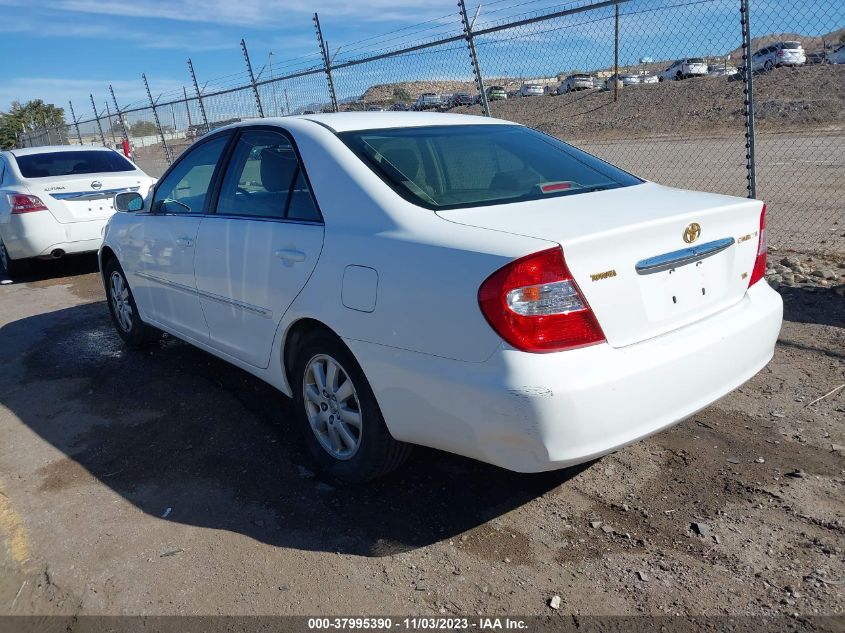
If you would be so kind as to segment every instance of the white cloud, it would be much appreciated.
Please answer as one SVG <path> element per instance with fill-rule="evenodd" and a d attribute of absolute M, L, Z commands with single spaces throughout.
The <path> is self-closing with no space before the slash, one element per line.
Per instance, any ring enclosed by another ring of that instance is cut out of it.
<path fill-rule="evenodd" d="M 49 77 L 21 77 L 5 81 L 0 84 L 0 104 L 8 104 L 15 100 L 22 101 L 40 99 L 66 109 L 66 121 L 71 120 L 68 104 L 69 100 L 73 102 L 77 118 L 81 120 L 89 118 L 93 115 L 90 97 L 93 91 L 96 105 L 99 111 L 103 111 L 107 100 L 112 111 L 114 106 L 107 88 L 111 84 L 122 109 L 129 104 L 148 100 L 141 77 L 136 80 L 119 80 L 73 79 Z M 181 80 L 167 79 L 157 79 L 153 87 L 154 97 L 163 92 L 173 94 L 181 90 L 185 82 Z"/>

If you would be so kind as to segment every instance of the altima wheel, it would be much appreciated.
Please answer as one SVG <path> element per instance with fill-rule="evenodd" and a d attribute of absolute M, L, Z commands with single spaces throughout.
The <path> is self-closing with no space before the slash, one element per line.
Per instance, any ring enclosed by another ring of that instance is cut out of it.
<path fill-rule="evenodd" d="M 334 478 L 351 482 L 365 482 L 386 474 L 401 465 L 410 453 L 410 445 L 395 440 L 388 430 L 372 389 L 357 361 L 343 342 L 331 332 L 323 329 L 316 329 L 293 337 L 289 344 L 294 346 L 293 366 L 288 368 L 300 426 L 308 452 L 320 470 Z"/>
<path fill-rule="evenodd" d="M 22 266 L 24 262 L 20 260 L 12 260 L 8 253 L 4 243 L 0 239 L 0 277 L 4 278 L 12 278 L 20 274 Z"/>
<path fill-rule="evenodd" d="M 340 363 L 330 356 L 321 354 L 313 357 L 307 365 L 303 382 L 303 395 L 307 414 L 312 431 L 324 449 L 333 457 L 340 460 L 347 460 L 354 456 L 360 446 L 362 437 L 362 418 L 358 396 L 352 380 Z"/>
<path fill-rule="evenodd" d="M 104 274 L 108 304 L 113 323 L 117 332 L 127 345 L 134 347 L 140 347 L 158 339 L 162 333 L 146 324 L 141 319 L 131 290 L 122 269 L 116 260 L 112 259 L 106 264 Z"/>
<path fill-rule="evenodd" d="M 773 62 L 771 60 L 767 60 L 764 65 L 764 67 L 765 71 L 770 72 L 771 72 L 774 66 Z"/>

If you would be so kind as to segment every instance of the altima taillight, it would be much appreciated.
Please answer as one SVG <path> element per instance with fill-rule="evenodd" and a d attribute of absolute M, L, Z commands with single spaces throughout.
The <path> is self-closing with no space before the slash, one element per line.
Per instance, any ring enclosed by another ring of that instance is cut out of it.
<path fill-rule="evenodd" d="M 20 194 L 7 194 L 7 199 L 11 210 L 11 214 L 22 214 L 32 212 L 48 210 L 40 198 L 32 195 Z"/>
<path fill-rule="evenodd" d="M 749 288 L 758 281 L 764 277 L 766 269 L 767 253 L 767 243 L 765 218 L 766 212 L 766 205 L 764 204 L 761 210 L 757 253 L 754 266 L 749 283 Z"/>
<path fill-rule="evenodd" d="M 597 321 L 566 265 L 562 250 L 556 247 L 515 260 L 494 273 L 483 282 L 478 293 L 478 301 L 483 314 L 492 327 L 507 343 L 520 350 L 531 352 L 554 352 L 602 342 L 606 339 Z"/>

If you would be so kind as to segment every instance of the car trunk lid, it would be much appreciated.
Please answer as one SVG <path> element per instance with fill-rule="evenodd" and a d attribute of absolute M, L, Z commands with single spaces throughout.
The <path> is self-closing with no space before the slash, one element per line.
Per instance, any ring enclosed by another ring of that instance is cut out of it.
<path fill-rule="evenodd" d="M 60 176 L 47 179 L 30 179 L 26 181 L 27 187 L 33 195 L 39 196 L 59 223 L 66 223 L 102 219 L 108 217 L 114 212 L 113 199 L 115 194 L 122 191 L 138 191 L 141 195 L 145 195 L 149 186 L 149 178 L 138 172 L 126 172 Z"/>
<path fill-rule="evenodd" d="M 713 194 L 683 191 L 649 183 L 634 186 L 528 202 L 437 212 L 442 218 L 459 223 L 547 240 L 561 245 L 570 271 L 596 316 L 610 346 L 623 347 L 677 329 L 734 305 L 744 297 L 757 254 L 761 202 Z"/>

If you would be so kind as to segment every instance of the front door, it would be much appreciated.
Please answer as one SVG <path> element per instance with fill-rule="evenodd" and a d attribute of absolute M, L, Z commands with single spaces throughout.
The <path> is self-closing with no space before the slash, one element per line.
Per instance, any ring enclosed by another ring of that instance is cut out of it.
<path fill-rule="evenodd" d="M 215 168 L 229 139 L 229 135 L 215 138 L 191 148 L 165 176 L 155 189 L 150 212 L 139 216 L 139 222 L 132 227 L 137 247 L 137 262 L 134 268 L 133 288 L 142 313 L 152 320 L 192 339 L 203 342 L 208 342 L 208 329 L 197 293 L 194 270 L 197 237 L 207 206 Z"/>
<path fill-rule="evenodd" d="M 215 213 L 209 214 L 200 226 L 197 239 L 196 268 L 197 289 L 210 332 L 211 344 L 219 350 L 256 367 L 267 367 L 276 330 L 283 315 L 307 281 L 317 262 L 323 244 L 323 227 L 322 220 L 291 142 L 280 132 L 264 129 L 250 129 L 242 132 L 237 140 L 221 185 Z"/>

